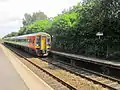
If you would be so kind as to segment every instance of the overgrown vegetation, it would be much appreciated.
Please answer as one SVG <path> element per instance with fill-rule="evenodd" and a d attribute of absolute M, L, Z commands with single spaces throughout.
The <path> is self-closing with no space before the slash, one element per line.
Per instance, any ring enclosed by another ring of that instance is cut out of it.
<path fill-rule="evenodd" d="M 61 14 L 57 16 L 52 19 L 48 19 L 46 15 L 42 13 L 43 16 L 41 17 L 40 12 L 36 15 L 40 15 L 41 18 L 38 18 L 33 19 L 32 16 L 28 15 L 29 16 L 24 18 L 27 18 L 23 20 L 23 24 L 24 26 L 20 28 L 19 32 L 16 34 L 17 33 L 12 33 L 6 36 L 11 36 L 27 34 L 36 32 L 40 32 L 42 31 L 50 33 L 53 38 L 52 45 L 52 49 L 61 51 L 89 56 L 99 57 L 111 59 L 119 59 L 120 55 L 120 0 L 84 0 L 83 3 L 80 3 L 75 6 L 74 6 L 68 10 L 66 10 Z M 97 32 L 103 32 L 104 35 L 99 39 L 96 35 Z"/>

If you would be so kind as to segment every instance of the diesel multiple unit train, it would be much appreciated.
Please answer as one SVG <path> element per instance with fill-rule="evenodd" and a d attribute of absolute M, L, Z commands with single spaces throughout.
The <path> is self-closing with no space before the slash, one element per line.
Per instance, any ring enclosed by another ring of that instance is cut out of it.
<path fill-rule="evenodd" d="M 42 32 L 37 33 L 31 34 L 18 36 L 12 37 L 4 38 L 4 43 L 9 44 L 15 47 L 21 48 L 30 53 L 38 56 L 47 56 L 51 48 L 51 37 L 48 33 Z"/>

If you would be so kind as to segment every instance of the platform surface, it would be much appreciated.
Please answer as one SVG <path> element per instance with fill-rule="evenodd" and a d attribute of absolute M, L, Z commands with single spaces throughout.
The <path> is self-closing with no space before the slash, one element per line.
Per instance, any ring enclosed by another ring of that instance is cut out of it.
<path fill-rule="evenodd" d="M 18 59 L 14 54 L 10 54 L 12 53 L 6 48 L 2 45 L 0 43 L 0 90 L 52 90 L 52 88 L 48 85 L 41 79 L 36 75 L 21 62 Z"/>
<path fill-rule="evenodd" d="M 112 65 L 120 68 L 120 62 L 111 61 L 107 60 L 103 60 L 96 58 L 87 57 L 80 55 L 71 54 L 62 52 L 55 51 L 51 51 L 52 53 L 60 55 L 69 57 L 74 58 L 77 60 L 77 59 L 82 60 L 82 59 L 87 62 L 92 62 L 104 64 L 108 65 Z"/>

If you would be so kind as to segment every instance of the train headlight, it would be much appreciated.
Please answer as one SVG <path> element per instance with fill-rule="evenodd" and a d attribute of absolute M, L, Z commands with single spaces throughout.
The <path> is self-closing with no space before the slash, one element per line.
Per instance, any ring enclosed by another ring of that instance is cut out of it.
<path fill-rule="evenodd" d="M 36 46 L 39 46 L 37 43 Z"/>

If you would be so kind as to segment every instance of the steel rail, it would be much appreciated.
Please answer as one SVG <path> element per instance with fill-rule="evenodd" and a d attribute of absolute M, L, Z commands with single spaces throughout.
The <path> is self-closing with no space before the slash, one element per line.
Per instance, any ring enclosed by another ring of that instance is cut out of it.
<path fill-rule="evenodd" d="M 10 48 L 8 49 L 10 50 L 15 53 L 15 54 L 19 56 L 33 65 L 47 74 L 51 77 L 53 78 L 62 84 L 67 87 L 71 90 L 78 90 L 76 88 L 65 82 L 59 78 L 52 74 L 46 70 L 45 70 L 39 66 L 37 65 L 36 64 L 25 57 L 18 52 L 17 52 L 14 50 Z"/>
<path fill-rule="evenodd" d="M 106 87 L 113 90 L 119 90 L 114 87 L 110 85 L 106 84 L 94 79 L 95 78 L 91 78 L 77 72 L 70 70 L 69 70 L 64 67 L 60 65 L 55 64 L 51 62 L 48 61 L 50 60 L 46 60 L 43 58 L 41 59 L 55 66 L 70 72 L 76 74 L 74 75 L 82 76 L 80 77 L 85 78 L 90 81 L 93 81 L 94 83 L 102 85 L 104 87 Z M 118 79 L 108 76 L 95 72 L 87 69 L 82 68 L 74 67 L 69 64 L 65 63 L 61 61 L 57 61 L 65 65 L 67 65 L 76 69 L 79 69 L 85 71 L 87 74 L 88 72 L 96 75 L 100 77 L 102 77 L 106 79 L 113 80 L 111 81 L 116 82 L 120 83 L 120 81 Z"/>
<path fill-rule="evenodd" d="M 71 70 L 69 70 L 64 67 L 63 67 L 60 65 L 55 64 L 51 62 L 48 61 L 50 60 L 45 60 L 43 57 L 42 60 L 46 61 L 46 62 L 51 64 L 62 69 L 70 72 L 75 74 L 76 75 L 80 76 L 87 79 L 87 80 L 92 81 L 97 84 L 99 84 L 103 86 L 104 87 L 114 90 L 119 90 L 117 89 L 110 84 L 106 84 L 92 78 L 88 77 L 83 74 L 78 73 Z M 57 77 L 53 75 L 47 71 L 43 69 L 39 66 L 34 63 L 19 53 L 14 50 L 10 48 L 8 48 L 19 56 L 23 58 L 33 65 L 38 68 L 52 77 L 61 83 L 66 86 L 71 90 L 75 90 L 77 89 L 73 87 L 67 83 Z M 79 69 L 82 70 L 86 72 L 87 73 L 91 73 L 99 76 L 100 77 L 104 77 L 104 78 L 112 80 L 112 81 L 120 83 L 120 80 L 118 80 L 112 77 L 101 74 L 87 69 L 81 68 Z M 70 64 L 66 64 L 66 63 L 60 61 L 60 63 L 70 66 Z M 42 58 L 37 57 L 40 59 Z M 76 68 L 77 70 L 77 67 L 73 67 Z"/>

